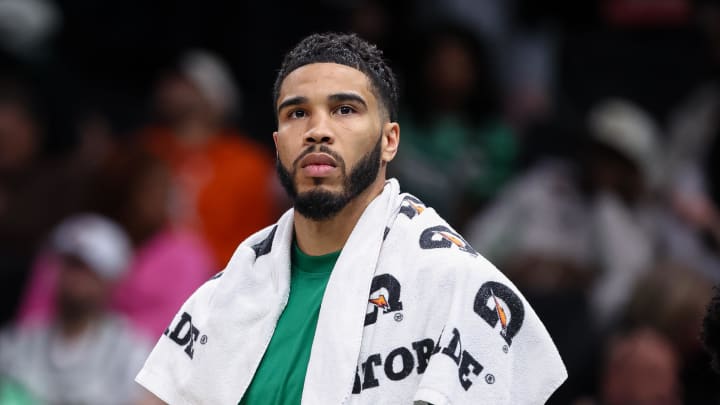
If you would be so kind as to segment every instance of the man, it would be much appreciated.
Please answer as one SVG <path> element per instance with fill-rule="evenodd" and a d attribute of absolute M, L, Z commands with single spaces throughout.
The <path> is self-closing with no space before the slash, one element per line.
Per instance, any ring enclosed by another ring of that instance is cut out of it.
<path fill-rule="evenodd" d="M 113 283 L 124 273 L 132 253 L 130 243 L 125 233 L 119 226 L 104 218 L 93 214 L 82 214 L 65 219 L 53 233 L 50 243 L 51 249 L 60 269 L 56 296 L 57 310 L 52 323 L 47 326 L 26 327 L 5 331 L 0 336 L 0 381 L 6 378 L 19 384 L 43 404 L 123 404 L 138 403 L 147 399 L 147 394 L 132 381 L 150 349 L 147 343 L 132 334 L 128 325 L 106 309 Z"/>
<path fill-rule="evenodd" d="M 274 95 L 278 126 L 274 135 L 279 176 L 295 205 L 276 224 L 259 232 L 240 244 L 224 272 L 205 284 L 183 305 L 136 379 L 165 402 L 176 404 L 350 404 L 369 403 L 496 404 L 543 403 L 566 377 L 564 366 L 547 332 L 517 289 L 430 208 L 411 195 L 400 193 L 397 181 L 385 179 L 386 167 L 398 151 L 400 129 L 397 120 L 397 84 L 380 51 L 354 35 L 318 34 L 305 38 L 286 57 L 276 80 Z"/>

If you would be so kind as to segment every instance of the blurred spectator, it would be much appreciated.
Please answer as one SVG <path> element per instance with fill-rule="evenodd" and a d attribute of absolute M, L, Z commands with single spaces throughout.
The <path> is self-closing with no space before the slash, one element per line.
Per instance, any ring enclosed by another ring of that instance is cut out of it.
<path fill-rule="evenodd" d="M 592 318 L 587 296 L 590 283 L 595 276 L 586 198 L 578 188 L 575 168 L 568 163 L 557 161 L 543 161 L 529 172 L 509 185 L 489 208 L 470 223 L 466 232 L 470 243 L 499 267 L 521 289 L 536 311 L 553 337 L 568 370 L 568 379 L 550 400 L 548 404 L 566 404 L 581 395 L 594 392 L 593 373 L 599 339 L 597 327 L 588 321 Z"/>
<path fill-rule="evenodd" d="M 668 150 L 668 197 L 673 215 L 666 224 L 665 239 L 666 248 L 671 256 L 692 264 L 694 268 L 713 278 L 716 282 L 720 281 L 720 169 L 718 162 L 720 155 L 720 79 L 720 4 L 712 1 L 700 1 L 697 14 L 709 46 L 708 51 L 711 57 L 712 76 L 692 93 L 690 98 L 677 107 L 669 122 L 670 136 Z"/>
<path fill-rule="evenodd" d="M 494 195 L 513 173 L 518 147 L 514 134 L 501 118 L 499 94 L 493 75 L 493 62 L 479 40 L 473 33 L 461 27 L 448 25 L 430 31 L 425 39 L 419 41 L 418 59 L 408 74 L 406 105 L 400 116 L 402 129 L 403 147 L 390 168 L 393 175 L 399 177 L 406 190 L 416 195 L 446 218 L 454 226 L 460 228 L 468 216 Z"/>
<path fill-rule="evenodd" d="M 0 326 L 16 311 L 18 295 L 21 290 L 33 256 L 48 231 L 63 217 L 78 210 L 82 205 L 85 195 L 82 189 L 86 176 L 82 175 L 81 160 L 49 159 L 43 148 L 46 132 L 34 98 L 28 88 L 21 82 L 8 78 L 0 78 L 0 291 Z"/>
<path fill-rule="evenodd" d="M 169 164 L 180 188 L 174 202 L 174 222 L 198 231 L 207 241 L 212 249 L 217 266 L 223 266 L 243 239 L 271 223 L 278 209 L 273 192 L 274 168 L 271 156 L 263 147 L 227 126 L 229 115 L 238 108 L 238 94 L 227 67 L 216 57 L 205 51 L 194 51 L 186 54 L 175 72 L 166 75 L 158 82 L 155 91 L 155 107 L 160 122 L 140 132 L 150 151 Z"/>
<path fill-rule="evenodd" d="M 663 262 L 656 266 L 646 275 L 638 281 L 628 304 L 624 321 L 628 324 L 649 326 L 663 335 L 673 346 L 680 359 L 679 366 L 681 381 L 685 389 L 683 395 L 684 401 L 689 404 L 702 403 L 717 403 L 720 399 L 720 390 L 715 383 L 717 377 L 711 370 L 709 358 L 702 348 L 698 332 L 701 328 L 706 306 L 712 295 L 712 282 L 693 269 L 679 263 Z"/>
<path fill-rule="evenodd" d="M 662 159 L 661 150 L 658 141 L 659 131 L 654 122 L 642 109 L 628 102 L 613 100 L 596 106 L 590 113 L 590 129 L 594 144 L 589 157 L 587 173 L 592 196 L 591 208 L 594 255 L 600 273 L 593 286 L 591 301 L 597 321 L 603 326 L 615 321 L 626 303 L 637 279 L 651 267 L 655 259 L 657 234 L 655 223 L 658 214 L 652 191 L 657 187 L 661 174 L 658 164 Z"/>
<path fill-rule="evenodd" d="M 590 136 L 576 161 L 555 158 L 542 160 L 505 188 L 496 200 L 472 219 L 465 230 L 469 243 L 499 267 L 521 288 L 542 318 L 556 343 L 569 371 L 569 379 L 553 397 L 551 403 L 564 404 L 581 395 L 594 392 L 593 373 L 597 350 L 604 332 L 617 321 L 630 297 L 636 281 L 652 264 L 655 258 L 654 211 L 650 189 L 657 176 L 655 160 L 659 155 L 655 139 L 657 128 L 642 110 L 625 101 L 609 100 L 600 103 L 589 113 L 587 124 Z"/>
<path fill-rule="evenodd" d="M 9 330 L 0 335 L 0 374 L 6 375 L 24 386 L 45 404 L 127 404 L 140 400 L 144 394 L 133 380 L 149 351 L 147 343 L 133 335 L 127 325 L 107 309 L 112 283 L 118 279 L 126 269 L 131 253 L 130 241 L 119 226 L 102 217 L 92 214 L 84 214 L 69 218 L 61 223 L 52 234 L 50 246 L 59 264 L 58 286 L 54 297 L 58 310 L 49 325 Z"/>
<path fill-rule="evenodd" d="M 611 339 L 606 355 L 604 371 L 602 377 L 601 405 L 630 405 L 643 404 L 666 405 L 682 405 L 681 397 L 682 387 L 679 380 L 679 371 L 680 359 L 670 343 L 663 335 L 651 329 L 638 328 L 619 335 Z"/>
<path fill-rule="evenodd" d="M 519 0 L 421 0 L 416 2 L 417 14 L 421 24 L 428 25 L 434 24 L 438 21 L 454 21 L 466 26 L 486 41 L 486 52 L 495 63 L 491 66 L 493 76 L 498 80 L 497 87 L 503 96 L 501 100 L 509 121 L 515 129 L 521 130 L 552 111 L 554 100 L 553 92 L 556 58 L 555 51 L 557 40 L 555 33 L 556 29 L 548 17 L 559 10 L 549 11 L 546 4 L 540 5 L 536 2 Z M 543 12 L 527 12 L 534 7 Z"/>
<path fill-rule="evenodd" d="M 622 100 L 610 100 L 598 104 L 589 114 L 588 123 L 591 139 L 577 169 L 562 163 L 540 163 L 511 185 L 490 208 L 472 221 L 466 232 L 472 245 L 503 268 L 507 265 L 513 279 L 531 281 L 530 288 L 536 289 L 543 283 L 549 288 L 583 286 L 589 280 L 593 280 L 589 297 L 598 326 L 605 327 L 615 320 L 627 301 L 636 279 L 648 269 L 654 260 L 655 230 L 655 213 L 650 192 L 659 179 L 659 170 L 656 166 L 660 151 L 656 140 L 657 130 L 652 120 L 638 107 Z M 523 273 L 513 273 L 515 266 L 508 261 L 524 262 L 518 254 L 536 253 L 546 256 L 550 262 L 563 258 L 566 266 L 551 266 L 554 272 L 533 273 L 532 268 L 516 270 Z M 593 275 L 579 269 L 596 269 Z M 574 269 L 571 275 L 562 273 Z"/>
<path fill-rule="evenodd" d="M 168 207 L 172 181 L 167 167 L 160 161 L 139 148 L 132 145 L 117 151 L 100 170 L 94 190 L 97 200 L 97 208 L 120 223 L 128 231 L 134 250 L 128 272 L 117 283 L 111 295 L 111 307 L 128 318 L 134 328 L 154 341 L 164 330 L 183 301 L 216 271 L 211 254 L 201 239 L 191 232 L 170 226 Z M 53 313 L 52 293 L 57 288 L 58 268 L 49 257 L 41 255 L 37 261 L 18 317 L 24 322 L 46 319 Z M 173 288 L 167 288 L 170 281 Z"/>
<path fill-rule="evenodd" d="M 533 291 L 552 291 L 584 287 L 593 277 L 590 226 L 585 197 L 579 188 L 575 176 L 575 167 L 568 163 L 555 160 L 547 160 L 540 163 L 507 187 L 495 202 L 470 222 L 466 232 L 469 242 L 492 261 L 498 264 L 515 283 Z"/>
<path fill-rule="evenodd" d="M 683 355 L 692 354 L 699 351 L 700 347 L 697 331 L 700 330 L 706 305 L 711 299 L 712 284 L 709 280 L 693 270 L 681 264 L 667 262 L 658 264 L 646 275 L 638 281 L 627 308 L 626 321 L 632 324 L 642 324 L 651 326 L 668 337 Z"/>

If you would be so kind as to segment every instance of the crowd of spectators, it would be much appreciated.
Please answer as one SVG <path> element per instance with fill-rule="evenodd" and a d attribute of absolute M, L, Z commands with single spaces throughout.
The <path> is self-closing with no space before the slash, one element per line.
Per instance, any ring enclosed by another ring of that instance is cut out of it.
<path fill-rule="evenodd" d="M 401 150 L 388 169 L 404 189 L 433 207 L 521 289 L 547 326 L 568 368 L 569 380 L 551 397 L 550 404 L 718 403 L 720 388 L 700 339 L 702 320 L 720 274 L 720 2 L 715 0 L 599 0 L 580 2 L 513 0 L 359 0 L 351 2 L 185 2 L 9 0 L 0 3 L 0 326 L 0 403 L 112 403 L 144 403 L 148 398 L 131 382 L 133 371 L 188 295 L 227 263 L 239 241 L 274 221 L 289 204 L 275 178 L 271 134 L 275 126 L 270 90 L 281 55 L 302 36 L 314 31 L 352 31 L 378 44 L 397 71 L 401 84 Z"/>

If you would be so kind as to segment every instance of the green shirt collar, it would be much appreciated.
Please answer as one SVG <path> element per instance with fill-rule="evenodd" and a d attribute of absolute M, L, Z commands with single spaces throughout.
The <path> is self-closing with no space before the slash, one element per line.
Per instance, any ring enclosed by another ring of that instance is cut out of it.
<path fill-rule="evenodd" d="M 291 255 L 292 268 L 304 273 L 330 273 L 332 270 L 342 250 L 341 250 L 323 255 L 316 256 L 308 255 L 301 250 L 294 240 Z"/>

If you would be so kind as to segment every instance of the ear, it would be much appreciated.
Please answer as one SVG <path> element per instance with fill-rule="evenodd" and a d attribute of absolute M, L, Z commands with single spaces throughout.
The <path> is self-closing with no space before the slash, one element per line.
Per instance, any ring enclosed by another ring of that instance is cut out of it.
<path fill-rule="evenodd" d="M 382 162 L 388 162 L 392 161 L 396 154 L 398 150 L 400 138 L 400 125 L 396 122 L 389 122 L 384 124 L 383 130 L 382 149 Z"/>
<path fill-rule="evenodd" d="M 276 154 L 278 150 L 278 133 L 279 132 L 275 131 L 272 136 L 273 136 L 274 146 L 275 144 Z"/>

